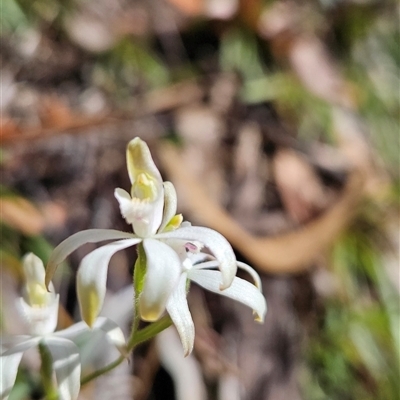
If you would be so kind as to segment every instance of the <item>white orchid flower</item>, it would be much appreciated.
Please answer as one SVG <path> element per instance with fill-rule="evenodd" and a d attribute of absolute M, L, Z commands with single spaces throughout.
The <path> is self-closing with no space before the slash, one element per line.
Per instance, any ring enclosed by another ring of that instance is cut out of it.
<path fill-rule="evenodd" d="M 244 270 L 251 275 L 255 282 L 255 286 L 242 278 L 234 277 L 232 284 L 227 289 L 221 290 L 218 284 L 221 277 L 221 272 L 216 270 L 219 266 L 219 262 L 209 255 L 204 253 L 193 254 L 189 253 L 187 256 L 183 255 L 182 264 L 184 268 L 180 278 L 179 282 L 169 298 L 167 303 L 166 308 L 180 336 L 184 351 L 185 357 L 192 352 L 195 334 L 193 321 L 188 307 L 187 296 L 187 281 L 191 281 L 208 290 L 240 302 L 253 310 L 257 321 L 263 322 L 267 309 L 266 301 L 262 293 L 261 285 L 261 281 L 255 270 L 246 264 L 241 262 L 237 263 L 238 267 Z"/>
<path fill-rule="evenodd" d="M 57 246 L 51 256 L 46 269 L 46 284 L 48 284 L 57 266 L 71 253 L 85 243 L 93 243 L 109 240 L 115 241 L 93 251 L 84 257 L 79 267 L 77 277 L 77 291 L 82 317 L 88 325 L 92 326 L 102 307 L 106 291 L 107 270 L 110 259 L 117 251 L 142 243 L 145 253 L 147 262 L 142 291 L 139 298 L 139 312 L 142 319 L 148 321 L 158 320 L 165 310 L 168 299 L 178 283 L 183 269 L 180 253 L 185 252 L 188 243 L 198 243 L 208 248 L 218 262 L 220 272 L 218 284 L 221 290 L 229 288 L 233 281 L 237 271 L 236 258 L 230 245 L 224 237 L 215 231 L 202 227 L 193 227 L 186 223 L 182 224 L 182 215 L 176 215 L 177 205 L 176 192 L 171 182 L 163 182 L 160 174 L 152 159 L 147 144 L 138 138 L 134 138 L 129 144 L 127 150 L 127 166 L 132 185 L 131 194 L 121 189 L 116 189 L 115 194 L 120 206 L 121 212 L 127 223 L 132 224 L 134 233 L 130 233 L 105 229 L 92 229 L 76 233 Z"/>
<path fill-rule="evenodd" d="M 42 261 L 31 252 L 23 259 L 23 267 L 25 275 L 25 283 L 22 298 L 21 296 L 18 310 L 25 321 L 29 335 L 1 336 L 2 353 L 0 357 L 0 399 L 7 399 L 14 385 L 20 362 L 25 351 L 40 344 L 46 346 L 50 353 L 53 361 L 53 367 L 58 385 L 59 400 L 70 400 L 77 399 L 80 388 L 80 379 L 81 369 L 79 352 L 77 347 L 72 340 L 88 329 L 85 323 L 78 323 L 62 331 L 54 332 L 57 324 L 59 296 L 47 290 L 44 282 L 45 272 Z M 93 327 L 102 330 L 110 341 L 124 354 L 125 340 L 123 333 L 115 323 L 105 318 L 98 318 Z M 51 282 L 49 287 L 53 288 Z"/>
<path fill-rule="evenodd" d="M 19 299 L 19 303 L 17 304 L 18 310 L 25 324 L 25 328 L 29 334 L 36 335 L 45 335 L 53 332 L 56 328 L 58 316 L 59 299 L 59 295 L 54 292 L 54 287 L 50 281 L 51 292 L 47 291 L 45 284 L 45 271 L 42 260 L 32 253 L 28 253 L 24 258 L 22 263 L 24 275 L 25 283 L 22 290 L 24 294 Z"/>

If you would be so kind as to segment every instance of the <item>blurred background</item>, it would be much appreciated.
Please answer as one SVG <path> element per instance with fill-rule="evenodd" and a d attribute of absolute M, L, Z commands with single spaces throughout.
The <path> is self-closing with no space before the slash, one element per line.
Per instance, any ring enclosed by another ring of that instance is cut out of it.
<path fill-rule="evenodd" d="M 130 229 L 123 221 L 113 194 L 115 187 L 130 188 L 125 163 L 125 146 L 132 137 L 139 136 L 147 141 L 165 180 L 171 180 L 177 188 L 179 211 L 194 224 L 208 226 L 226 235 L 239 259 L 251 264 L 260 273 L 269 308 L 265 325 L 254 324 L 250 310 L 192 286 L 188 299 L 196 327 L 195 353 L 185 360 L 173 329 L 137 350 L 132 361 L 83 388 L 79 399 L 194 400 L 391 400 L 400 399 L 399 152 L 400 65 L 399 6 L 397 1 L 361 0 L 279 1 L 235 0 L 3 0 L 1 7 L 1 184 L 0 189 L 1 229 L 0 255 L 2 290 L 1 324 L 4 333 L 19 333 L 20 325 L 11 311 L 21 283 L 21 256 L 31 250 L 46 261 L 53 247 L 73 233 L 88 228 Z M 131 275 L 136 251 L 130 250 L 114 255 L 109 271 L 107 300 L 103 312 L 128 330 L 131 317 Z M 87 245 L 75 252 L 57 273 L 55 283 L 61 297 L 59 329 L 79 320 L 75 290 L 75 273 L 81 259 L 94 245 Z M 33 358 L 26 358 L 10 399 L 39 399 L 43 396 Z M 101 347 L 83 340 L 85 373 L 115 358 Z"/>

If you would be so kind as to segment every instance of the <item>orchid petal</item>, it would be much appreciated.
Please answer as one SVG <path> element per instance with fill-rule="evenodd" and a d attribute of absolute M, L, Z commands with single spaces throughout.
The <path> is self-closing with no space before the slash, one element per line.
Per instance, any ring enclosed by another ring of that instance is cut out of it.
<path fill-rule="evenodd" d="M 196 268 L 199 263 L 210 262 L 214 263 L 211 267 L 211 263 L 209 268 L 218 268 L 219 264 L 219 262 L 214 259 L 214 257 L 207 253 L 200 252 L 198 253 L 189 253 L 188 256 L 193 264 L 193 268 Z"/>
<path fill-rule="evenodd" d="M 29 349 L 35 346 L 39 343 L 40 339 L 38 336 L 33 338 L 30 336 L 22 335 L 11 337 L 1 337 L 1 344 L 3 346 L 12 345 L 12 347 L 1 354 L 0 359 L 0 399 L 7 399 L 15 383 L 19 365 L 24 352 Z"/>
<path fill-rule="evenodd" d="M 266 311 L 266 302 L 264 297 L 259 289 L 248 281 L 235 277 L 230 287 L 221 291 L 218 285 L 221 273 L 218 271 L 195 269 L 188 271 L 188 278 L 204 288 L 213 292 L 240 302 L 246 305 L 254 310 L 258 317 L 257 319 L 262 322 L 264 319 Z"/>
<path fill-rule="evenodd" d="M 228 241 L 219 233 L 211 229 L 203 227 L 194 227 L 185 227 L 166 233 L 158 234 L 154 236 L 159 239 L 168 238 L 185 239 L 190 241 L 193 240 L 202 242 L 213 254 L 220 264 L 219 268 L 221 272 L 221 280 L 220 289 L 223 290 L 230 286 L 237 272 L 237 267 L 235 255 Z"/>
<path fill-rule="evenodd" d="M 177 330 L 181 340 L 185 356 L 188 356 L 192 352 L 194 343 L 195 331 L 193 321 L 188 306 L 186 288 L 187 273 L 181 274 L 181 277 L 177 286 L 169 298 L 167 303 L 166 308 Z"/>
<path fill-rule="evenodd" d="M 113 321 L 105 317 L 98 317 L 92 328 L 101 330 L 105 335 L 108 341 L 112 344 L 119 350 L 121 354 L 125 356 L 127 355 L 126 348 L 126 342 L 124 334 L 120 327 Z"/>
<path fill-rule="evenodd" d="M 35 337 L 29 336 L 28 339 L 24 340 L 25 341 L 20 341 L 7 350 L 1 354 L 1 357 L 13 355 L 18 353 L 22 353 L 31 348 L 35 346 L 40 342 L 41 338 L 42 337 Z"/>
<path fill-rule="evenodd" d="M 204 261 L 193 265 L 193 269 L 214 269 L 219 267 L 219 262 L 215 260 L 211 260 L 207 261 Z"/>
<path fill-rule="evenodd" d="M 191 255 L 190 258 L 193 264 L 193 269 L 211 269 L 218 268 L 219 264 L 217 260 L 207 260 L 207 254 L 203 253 L 197 253 L 201 255 L 197 258 Z M 256 271 L 252 267 L 247 264 L 238 261 L 237 264 L 238 267 L 248 273 L 253 279 L 256 287 L 262 292 L 262 285 L 260 277 Z M 208 254 L 208 258 L 210 257 Z"/>
<path fill-rule="evenodd" d="M 53 251 L 46 268 L 45 282 L 47 289 L 51 280 L 58 265 L 66 259 L 71 253 L 84 244 L 89 243 L 95 243 L 107 240 L 115 240 L 133 238 L 136 236 L 131 233 L 122 232 L 117 230 L 103 229 L 91 229 L 79 232 L 71 236 L 58 245 Z"/>
<path fill-rule="evenodd" d="M 164 311 L 167 300 L 178 281 L 181 271 L 181 262 L 176 252 L 167 245 L 159 241 L 152 239 L 144 239 L 143 246 L 146 254 L 147 264 L 147 268 L 144 283 L 143 290 L 139 298 L 139 310 L 142 319 L 148 321 L 154 321 L 158 319 Z"/>
<path fill-rule="evenodd" d="M 108 244 L 93 251 L 84 257 L 78 270 L 77 279 L 77 292 L 82 318 L 91 328 L 102 307 L 106 291 L 107 270 L 109 262 L 112 256 L 118 251 L 134 245 L 140 242 L 140 238 L 131 238 Z"/>
<path fill-rule="evenodd" d="M 14 346 L 17 344 L 27 341 L 33 337 L 30 335 L 2 335 L 0 338 L 0 342 L 1 348 L 9 348 Z M 3 352 L 0 354 L 4 354 Z"/>
<path fill-rule="evenodd" d="M 105 317 L 98 317 L 93 325 L 92 330 L 97 329 L 102 331 L 105 335 L 108 341 L 112 344 L 119 350 L 122 355 L 126 355 L 126 342 L 125 337 L 122 331 L 118 325 L 113 321 Z M 81 335 L 89 331 L 88 325 L 84 322 L 78 322 L 63 330 L 55 332 L 53 336 L 64 338 L 64 339 L 75 340 Z"/>
<path fill-rule="evenodd" d="M 0 356 L 0 398 L 5 400 L 9 398 L 8 397 L 14 385 L 18 371 L 19 365 L 24 352 L 19 352 L 14 354 L 6 356 Z"/>
<path fill-rule="evenodd" d="M 98 317 L 93 325 L 92 329 L 99 329 L 103 331 L 106 335 L 110 342 L 114 344 L 118 347 L 125 344 L 125 338 L 123 332 L 115 322 L 105 317 Z M 82 334 L 89 331 L 88 325 L 83 321 L 74 324 L 67 328 L 63 330 L 55 332 L 52 336 L 58 336 L 67 339 L 73 340 Z"/>
<path fill-rule="evenodd" d="M 80 335 L 85 333 L 89 331 L 89 328 L 86 322 L 82 321 L 74 324 L 65 329 L 58 331 L 54 332 L 52 336 L 56 337 L 60 337 L 66 339 L 72 340 L 76 340 Z"/>
<path fill-rule="evenodd" d="M 162 232 L 167 225 L 170 221 L 175 215 L 177 210 L 177 196 L 175 188 L 171 182 L 164 182 L 164 205 L 163 216 L 158 232 Z"/>
<path fill-rule="evenodd" d="M 238 267 L 243 270 L 247 272 L 253 279 L 256 287 L 262 292 L 262 285 L 260 277 L 256 271 L 250 266 L 249 265 L 242 262 L 237 262 Z"/>
<path fill-rule="evenodd" d="M 25 335 L 17 335 L 19 336 L 7 337 L 1 337 L 1 346 L 7 346 L 12 345 L 12 347 L 2 353 L 0 357 L 0 399 L 7 399 L 14 385 L 18 371 L 18 367 L 24 352 L 29 349 L 35 346 L 39 343 L 40 339 L 39 337 L 33 337 Z"/>
<path fill-rule="evenodd" d="M 51 354 L 53 362 L 53 366 L 55 373 L 58 386 L 59 400 L 74 400 L 78 398 L 80 387 L 81 366 L 80 361 L 79 351 L 76 345 L 69 340 L 53 336 L 43 337 L 42 341 L 48 348 Z"/>

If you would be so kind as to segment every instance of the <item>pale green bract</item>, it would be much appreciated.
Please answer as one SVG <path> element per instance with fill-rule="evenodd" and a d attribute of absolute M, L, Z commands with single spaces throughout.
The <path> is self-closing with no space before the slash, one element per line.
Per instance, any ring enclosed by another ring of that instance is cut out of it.
<path fill-rule="evenodd" d="M 115 196 L 119 203 L 121 213 L 127 223 L 132 225 L 134 233 L 130 233 L 105 229 L 92 229 L 76 233 L 57 246 L 51 256 L 46 269 L 46 286 L 50 281 L 56 268 L 68 255 L 85 243 L 94 243 L 109 240 L 115 241 L 95 250 L 84 257 L 78 269 L 77 282 L 77 290 L 82 318 L 91 327 L 102 308 L 105 296 L 108 264 L 112 256 L 118 251 L 141 243 L 146 256 L 146 268 L 142 290 L 139 294 L 139 311 L 141 319 L 148 321 L 156 321 L 167 310 L 180 335 L 186 356 L 192 351 L 194 339 L 194 329 L 186 298 L 186 283 L 188 279 L 212 291 L 239 301 L 251 307 L 257 315 L 259 320 L 263 320 L 266 310 L 266 302 L 261 292 L 261 288 L 236 277 L 238 264 L 231 246 L 221 234 L 208 228 L 191 226 L 188 222 L 182 222 L 182 216 L 176 215 L 177 207 L 177 195 L 171 182 L 163 182 L 146 143 L 139 138 L 135 138 L 127 146 L 127 167 L 132 187 L 130 193 L 120 188 L 115 190 Z M 251 267 L 239 263 L 239 266 L 245 269 L 259 282 L 259 277 Z M 208 248 L 212 256 L 199 252 L 204 247 Z M 199 256 L 202 261 L 207 259 L 212 261 L 199 262 Z"/>
<path fill-rule="evenodd" d="M 57 382 L 60 400 L 72 400 L 77 399 L 80 388 L 81 365 L 78 348 L 72 340 L 89 329 L 83 321 L 63 330 L 54 333 L 57 323 L 59 296 L 55 294 L 53 286 L 50 281 L 51 292 L 47 291 L 44 283 L 45 271 L 42 261 L 31 252 L 23 259 L 23 266 L 25 278 L 25 283 L 23 291 L 23 296 L 19 299 L 18 310 L 25 322 L 28 335 L 1 336 L 2 353 L 0 357 L 0 399 L 7 399 L 15 383 L 19 365 L 24 352 L 41 344 L 47 347 L 51 355 Z M 108 340 L 117 347 L 121 353 L 125 355 L 125 338 L 119 327 L 111 320 L 101 317 L 96 320 L 93 327 L 104 332 Z"/>

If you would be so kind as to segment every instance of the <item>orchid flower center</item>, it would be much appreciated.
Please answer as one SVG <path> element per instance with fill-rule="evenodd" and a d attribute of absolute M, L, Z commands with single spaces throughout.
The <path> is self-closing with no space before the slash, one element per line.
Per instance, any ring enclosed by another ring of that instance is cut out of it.
<path fill-rule="evenodd" d="M 132 197 L 135 198 L 146 201 L 154 201 L 157 196 L 157 192 L 158 192 L 155 179 L 147 173 L 143 172 L 137 175 L 137 177 L 135 181 L 132 186 L 131 193 Z"/>
<path fill-rule="evenodd" d="M 184 246 L 186 253 L 194 254 L 198 254 L 204 246 L 201 242 L 197 241 L 192 241 L 190 242 L 185 242 Z M 183 269 L 185 271 L 191 270 L 193 266 L 193 262 L 189 255 L 187 256 L 182 263 Z"/>
<path fill-rule="evenodd" d="M 194 241 L 190 242 L 186 242 L 185 244 L 185 248 L 187 252 L 194 253 L 194 254 L 199 253 L 202 248 L 204 247 L 203 244 L 197 241 Z"/>

